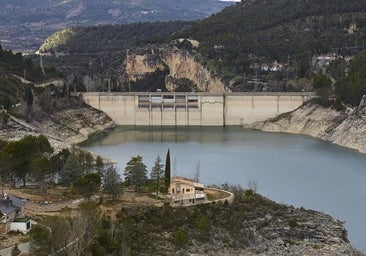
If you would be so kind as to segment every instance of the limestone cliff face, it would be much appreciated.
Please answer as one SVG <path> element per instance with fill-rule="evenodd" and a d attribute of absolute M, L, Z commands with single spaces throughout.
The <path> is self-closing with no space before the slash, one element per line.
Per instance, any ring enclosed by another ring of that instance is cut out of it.
<path fill-rule="evenodd" d="M 258 129 L 271 132 L 283 132 L 308 135 L 332 142 L 338 145 L 357 150 L 363 153 L 366 153 L 366 107 L 359 111 L 353 110 L 347 112 L 342 111 L 338 111 L 328 108 L 324 108 L 318 105 L 312 104 L 303 106 L 292 112 L 280 115 L 280 116 L 269 120 L 251 125 L 245 127 Z"/>
<path fill-rule="evenodd" d="M 222 81 L 217 77 L 216 77 L 200 63 L 196 60 L 194 55 L 186 51 L 175 48 L 165 47 L 150 49 L 143 51 L 131 51 L 127 53 L 125 70 L 130 80 L 134 81 L 139 78 L 143 77 L 145 74 L 153 72 L 157 69 L 169 68 L 169 76 L 177 79 L 186 78 L 197 84 L 199 91 L 208 92 L 224 92 L 226 87 Z M 175 86 L 171 84 L 167 86 L 168 90 L 173 91 Z"/>
<path fill-rule="evenodd" d="M 159 50 L 157 49 L 150 48 L 145 50 L 140 50 L 128 51 L 126 55 L 125 68 L 126 73 L 131 81 L 135 81 L 140 78 L 142 78 L 145 74 L 154 72 L 157 69 L 163 70 L 165 67 L 163 62 L 160 57 L 160 55 L 157 51 Z"/>

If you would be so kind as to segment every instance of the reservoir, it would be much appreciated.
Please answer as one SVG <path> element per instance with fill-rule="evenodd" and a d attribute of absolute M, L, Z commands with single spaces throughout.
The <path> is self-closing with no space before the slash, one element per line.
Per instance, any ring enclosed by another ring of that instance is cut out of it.
<path fill-rule="evenodd" d="M 126 164 L 132 156 L 141 155 L 149 173 L 158 154 L 164 163 L 167 150 L 170 149 L 172 175 L 183 176 L 193 178 L 198 167 L 200 181 L 208 185 L 212 184 L 219 185 L 226 183 L 237 185 L 247 188 L 248 181 L 256 181 L 259 193 L 277 202 L 324 212 L 338 219 L 346 221 L 345 225 L 352 245 L 365 253 L 366 249 L 366 155 L 319 140 L 306 136 L 276 133 L 268 133 L 242 129 L 238 127 L 191 127 L 187 128 L 143 127 L 118 127 L 110 133 L 92 138 L 85 147 L 90 150 L 110 158 L 118 162 L 117 167 L 122 175 Z"/>

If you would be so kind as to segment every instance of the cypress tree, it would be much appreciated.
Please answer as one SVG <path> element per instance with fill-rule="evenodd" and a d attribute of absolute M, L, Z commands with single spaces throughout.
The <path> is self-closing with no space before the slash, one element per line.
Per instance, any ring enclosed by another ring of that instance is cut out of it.
<path fill-rule="evenodd" d="M 171 174 L 170 161 L 170 151 L 169 148 L 166 156 L 165 171 L 164 181 L 165 183 L 165 189 L 167 193 L 169 188 L 171 178 Z"/>

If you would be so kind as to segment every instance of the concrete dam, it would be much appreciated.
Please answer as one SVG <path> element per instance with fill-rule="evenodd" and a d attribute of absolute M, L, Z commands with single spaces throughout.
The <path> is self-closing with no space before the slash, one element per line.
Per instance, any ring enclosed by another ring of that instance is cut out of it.
<path fill-rule="evenodd" d="M 193 93 L 151 92 L 121 93 L 99 92 L 82 93 L 85 103 L 108 114 L 117 125 L 148 126 L 218 126 L 250 124 L 258 121 L 262 121 L 293 110 L 315 97 L 315 93 L 311 92 L 256 92 L 234 93 L 205 93 L 191 92 Z"/>

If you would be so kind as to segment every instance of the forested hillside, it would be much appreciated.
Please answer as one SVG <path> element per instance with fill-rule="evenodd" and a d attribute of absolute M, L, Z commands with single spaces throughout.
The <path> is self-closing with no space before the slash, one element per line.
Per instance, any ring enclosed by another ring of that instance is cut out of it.
<path fill-rule="evenodd" d="M 223 9 L 228 6 L 232 5 L 232 2 L 225 2 L 217 0 L 141 0 L 137 1 L 123 0 L 96 0 L 90 1 L 70 0 L 66 1 L 38 0 L 27 1 L 21 0 L 0 0 L 0 39 L 5 49 L 20 50 L 34 50 L 51 34 L 59 30 L 71 27 L 82 26 L 88 26 L 102 24 L 124 24 L 136 22 L 158 21 L 181 20 L 196 20 L 204 18 Z"/>
<path fill-rule="evenodd" d="M 306 1 L 300 0 L 257 0 L 255 1 L 243 1 L 220 12 L 196 24 L 179 36 L 194 38 L 201 42 L 200 51 L 208 62 L 214 62 L 211 66 L 215 71 L 231 78 L 234 74 L 248 73 L 253 62 L 263 63 L 277 61 L 281 63 L 290 63 L 294 68 L 297 76 L 306 76 L 309 71 L 311 56 L 315 54 L 335 53 L 352 54 L 363 49 L 366 36 L 366 2 L 361 0 L 344 1 L 340 0 L 328 0 L 322 1 L 310 0 Z"/>
<path fill-rule="evenodd" d="M 50 52 L 48 51 L 66 52 L 72 54 L 95 53 L 119 51 L 120 52 L 126 49 L 143 46 L 149 43 L 156 43 L 167 42 L 171 34 L 189 27 L 193 24 L 192 22 L 174 21 L 172 22 L 149 22 L 120 25 L 106 25 L 86 27 L 80 27 L 67 29 L 57 32 L 50 36 L 40 48 L 40 52 Z"/>
<path fill-rule="evenodd" d="M 16 76 L 25 77 L 33 82 L 45 80 L 51 76 L 55 76 L 57 72 L 53 69 L 47 69 L 48 76 L 44 75 L 43 74 L 39 66 L 33 64 L 33 63 L 30 59 L 26 59 L 19 53 L 15 54 L 11 51 L 7 51 L 2 49 L 0 44 L 0 105 L 5 107 L 7 109 L 12 105 L 20 102 L 21 97 L 24 91 L 24 87 Z"/>
<path fill-rule="evenodd" d="M 105 57 L 107 52 L 109 58 L 95 57 L 91 63 L 100 63 L 97 70 L 92 64 L 80 64 L 79 67 L 88 66 L 91 74 L 102 73 L 103 77 L 112 77 L 115 81 L 124 76 L 116 66 L 122 66 L 125 50 L 150 44 L 171 42 L 172 39 L 187 38 L 198 40 L 199 46 L 195 49 L 189 42 L 175 46 L 188 51 L 215 76 L 220 78 L 232 91 L 278 91 L 313 90 L 313 85 L 321 93 L 323 100 L 327 102 L 329 96 L 335 93 L 354 105 L 361 97 L 359 89 L 352 100 L 345 96 L 343 82 L 335 86 L 336 82 L 346 75 L 345 70 L 350 64 L 350 60 L 365 49 L 366 29 L 366 2 L 358 0 L 345 1 L 339 0 L 309 1 L 293 0 L 256 0 L 237 3 L 206 19 L 196 22 L 169 22 L 141 23 L 126 25 L 109 25 L 94 27 L 69 29 L 53 34 L 39 50 L 46 52 L 63 52 L 81 56 L 92 54 Z M 317 82 L 315 73 L 325 75 L 327 79 L 327 88 Z M 68 67 L 66 58 L 53 62 L 52 58 L 46 61 L 57 66 Z M 73 65 L 72 71 L 78 62 L 72 61 Z M 84 69 L 80 74 L 88 74 Z M 332 65 L 330 58 L 335 61 Z"/>

